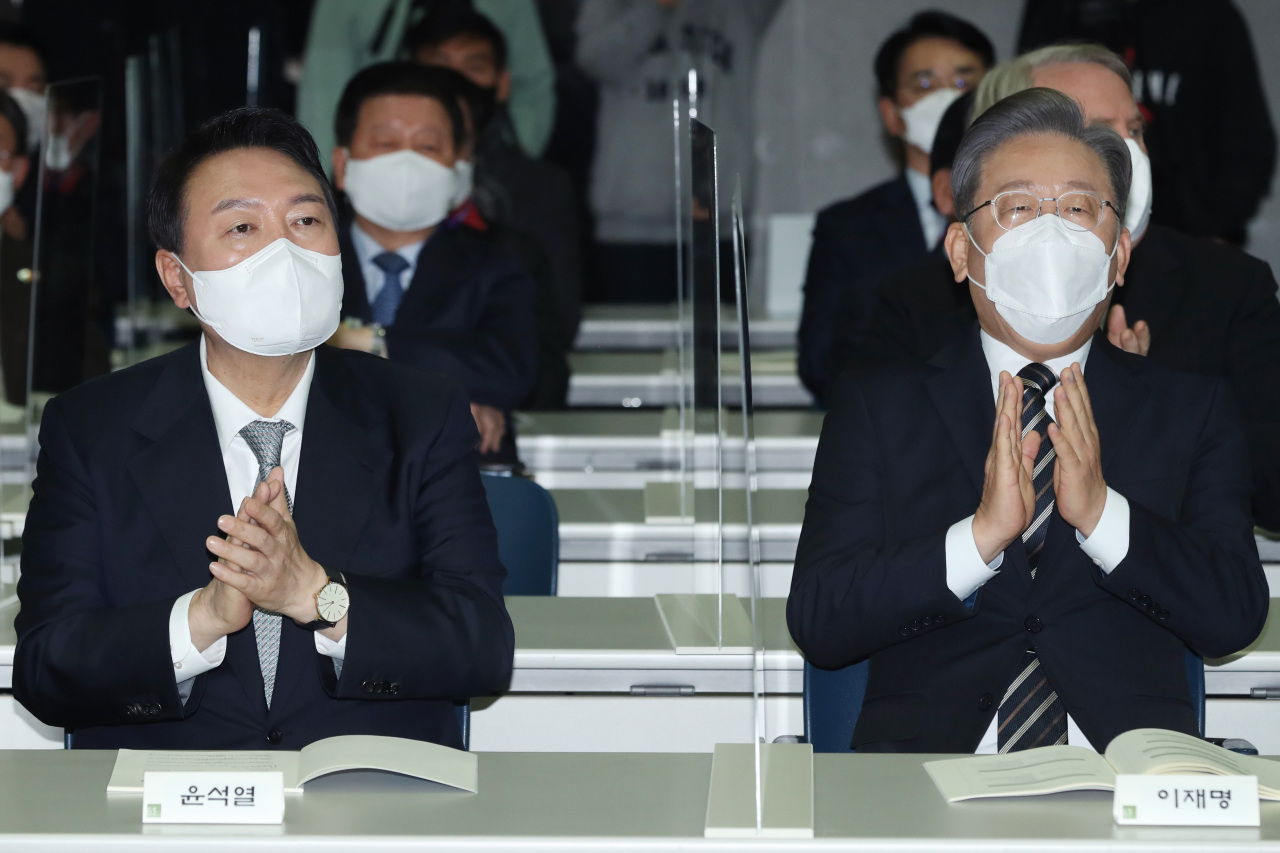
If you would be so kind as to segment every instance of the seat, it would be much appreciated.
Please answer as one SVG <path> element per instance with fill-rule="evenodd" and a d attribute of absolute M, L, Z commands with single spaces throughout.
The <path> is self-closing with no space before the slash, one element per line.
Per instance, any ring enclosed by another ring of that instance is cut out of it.
<path fill-rule="evenodd" d="M 803 682 L 803 715 L 806 737 L 815 752 L 848 752 L 866 692 L 869 665 L 867 659 L 836 670 L 821 669 L 805 661 Z M 1188 648 L 1185 663 L 1189 690 L 1196 710 L 1200 736 L 1205 737 L 1205 673 L 1202 659 Z"/>
<path fill-rule="evenodd" d="M 470 722 L 471 708 L 470 701 L 462 703 L 455 703 L 455 712 L 461 733 L 462 749 L 469 751 Z"/>
<path fill-rule="evenodd" d="M 557 587 L 559 544 L 558 513 L 553 499 L 548 491 L 532 480 L 498 472 L 482 472 L 482 480 L 497 533 L 499 558 L 508 572 L 503 588 L 504 596 L 525 595 L 555 596 Z"/>

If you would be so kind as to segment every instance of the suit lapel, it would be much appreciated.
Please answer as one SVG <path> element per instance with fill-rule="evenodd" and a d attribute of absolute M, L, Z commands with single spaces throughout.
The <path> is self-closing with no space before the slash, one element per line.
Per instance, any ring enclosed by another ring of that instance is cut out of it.
<path fill-rule="evenodd" d="M 981 347 L 977 325 L 975 324 L 962 339 L 930 360 L 930 364 L 941 369 L 926 381 L 927 392 L 947 428 L 947 433 L 974 487 L 976 496 L 981 497 L 985 476 L 985 459 L 990 446 L 995 410 L 990 384 L 990 374 Z"/>
<path fill-rule="evenodd" d="M 348 222 L 339 229 L 339 237 L 344 289 L 342 308 L 342 317 L 358 318 L 365 322 L 372 322 L 372 311 L 368 302 L 367 284 L 364 278 L 359 257 L 355 249 L 351 234 L 352 223 Z"/>
<path fill-rule="evenodd" d="M 894 247 L 894 254 L 904 260 L 915 260 L 933 248 L 927 246 L 918 211 L 906 177 L 903 175 L 889 185 L 885 200 L 885 208 L 875 220 L 882 238 L 886 245 Z"/>
<path fill-rule="evenodd" d="M 465 288 L 470 280 L 472 263 L 466 242 L 467 237 L 460 228 L 446 228 L 442 226 L 427 241 L 420 252 L 411 283 L 400 308 L 406 320 L 413 321 L 428 320 L 443 314 L 459 289 Z"/>

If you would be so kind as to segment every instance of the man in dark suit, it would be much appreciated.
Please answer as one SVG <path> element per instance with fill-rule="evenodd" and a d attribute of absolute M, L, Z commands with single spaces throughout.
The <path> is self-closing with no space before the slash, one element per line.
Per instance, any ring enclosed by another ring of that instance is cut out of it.
<path fill-rule="evenodd" d="M 1123 220 L 1130 175 L 1128 149 L 1110 128 L 1085 125 L 1076 103 L 1049 89 L 1033 89 L 1003 100 L 971 125 L 957 157 L 952 179 L 959 220 L 947 231 L 946 248 L 957 277 L 967 277 L 980 325 L 927 364 L 845 376 L 836 389 L 820 441 L 788 606 L 788 624 L 801 651 L 817 666 L 836 667 L 870 656 L 868 692 L 851 745 L 863 751 L 1008 751 L 1061 742 L 1104 748 L 1118 733 L 1146 725 L 1196 734 L 1197 714 L 1184 672 L 1187 649 L 1212 658 L 1233 652 L 1253 641 L 1265 621 L 1269 596 L 1250 530 L 1246 445 L 1225 382 L 1182 374 L 1113 347 L 1097 329 L 1108 307 L 1110 285 L 1123 283 L 1130 247 Z"/>
<path fill-rule="evenodd" d="M 1111 343 L 1171 367 L 1228 380 L 1244 420 L 1252 460 L 1254 520 L 1261 527 L 1280 531 L 1280 395 L 1257 392 L 1273 386 L 1280 371 L 1280 309 L 1275 278 L 1267 264 L 1239 250 L 1217 243 L 1196 239 L 1156 224 L 1133 236 L 1134 249 L 1125 287 L 1115 293 L 1107 328 Z M 976 316 L 963 284 L 944 262 L 933 259 L 885 280 L 879 288 L 879 306 L 856 363 L 927 359 L 963 334 Z M 976 92 L 979 109 L 1034 84 L 1058 89 L 1082 104 L 1089 121 L 1101 121 L 1142 146 L 1142 122 L 1132 95 L 1128 72 L 1119 58 L 1099 46 L 1072 45 L 1042 49 L 994 70 Z"/>
<path fill-rule="evenodd" d="M 341 328 L 333 342 L 339 346 L 371 351 L 451 378 L 466 387 L 481 435 L 480 454 L 501 454 L 514 462 L 514 449 L 506 428 L 506 418 L 532 388 L 537 359 L 533 279 L 514 255 L 484 233 L 446 220 L 458 197 L 457 155 L 465 143 L 465 128 L 456 95 L 436 70 L 405 62 L 377 64 L 364 69 L 349 82 L 339 103 L 335 124 L 338 146 L 333 153 L 335 183 L 350 200 L 354 216 L 340 228 L 346 287 L 342 315 L 361 321 L 357 328 Z"/>
<path fill-rule="evenodd" d="M 502 600 L 503 567 L 473 454 L 477 436 L 464 391 L 436 377 L 360 353 L 318 347 L 338 326 L 342 289 L 335 204 L 310 136 L 296 121 L 274 110 L 247 108 L 214 119 L 190 136 L 158 171 L 148 207 L 158 273 L 176 305 L 196 312 L 204 331 L 199 343 L 63 393 L 44 411 L 39 464 L 25 530 L 14 676 L 14 695 L 44 723 L 75 729 L 77 748 L 295 749 L 338 734 L 384 734 L 460 745 L 453 701 L 503 689 L 512 667 L 513 631 Z"/>
<path fill-rule="evenodd" d="M 825 399 L 827 382 L 835 376 L 829 358 L 835 332 L 832 318 L 841 299 L 851 300 L 862 323 L 851 331 L 860 338 L 874 306 L 876 281 L 923 256 L 939 242 L 948 221 L 933 205 L 928 160 L 933 137 L 946 106 L 962 91 L 975 86 L 995 60 L 991 42 L 974 25 L 941 11 L 920 12 L 882 44 L 875 59 L 880 114 L 886 133 L 902 145 L 904 169 L 899 177 L 822 210 L 816 220 L 804 288 L 804 302 L 798 336 L 798 368 L 802 381 L 819 402 Z"/>

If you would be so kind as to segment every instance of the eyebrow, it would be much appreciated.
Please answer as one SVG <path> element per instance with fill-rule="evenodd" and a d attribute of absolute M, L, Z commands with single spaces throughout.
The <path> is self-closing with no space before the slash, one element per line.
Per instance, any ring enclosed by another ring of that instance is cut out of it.
<path fill-rule="evenodd" d="M 213 214 L 229 210 L 235 210 L 261 208 L 263 206 L 261 200 L 233 198 L 221 200 L 213 209 Z M 325 204 L 324 197 L 314 193 L 303 193 L 292 198 L 289 202 L 290 208 L 305 203 Z"/>
<path fill-rule="evenodd" d="M 1032 192 L 1036 185 L 1031 182 L 1023 180 L 1011 181 L 1001 185 L 994 190 L 993 196 L 1007 191 L 1018 190 Z M 1079 181 L 1065 181 L 1061 186 L 1068 191 L 1077 190 L 1097 192 L 1096 188 L 1089 182 Z"/>

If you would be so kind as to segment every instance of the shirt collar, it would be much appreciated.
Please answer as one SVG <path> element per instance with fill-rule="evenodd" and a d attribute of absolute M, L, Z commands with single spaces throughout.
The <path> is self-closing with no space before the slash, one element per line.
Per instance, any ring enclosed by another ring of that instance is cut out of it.
<path fill-rule="evenodd" d="M 221 450 L 225 453 L 233 440 L 246 425 L 258 420 L 276 421 L 283 420 L 292 424 L 301 436 L 315 367 L 315 353 L 311 351 L 307 368 L 288 398 L 274 417 L 265 418 L 255 412 L 208 371 L 206 341 L 202 333 L 199 345 L 201 372 L 212 410 Z"/>
<path fill-rule="evenodd" d="M 907 167 L 904 171 L 906 180 L 915 204 L 928 249 L 933 249 L 946 228 L 947 220 L 933 205 L 933 190 L 931 178 Z"/>
<path fill-rule="evenodd" d="M 1019 371 L 1032 362 L 982 329 L 980 336 L 983 352 L 989 367 L 994 398 L 999 392 L 999 375 L 1001 371 L 1008 371 L 1010 375 L 1016 377 Z M 1060 377 L 1063 370 L 1074 362 L 1078 362 L 1084 371 L 1093 338 L 1089 337 L 1082 347 L 1071 353 L 1042 362 L 1055 376 Z"/>
<path fill-rule="evenodd" d="M 351 234 L 353 246 L 362 265 L 372 263 L 373 259 L 387 250 L 378 243 L 353 220 L 351 224 Z M 408 263 L 411 270 L 416 266 L 418 257 L 427 240 L 422 240 L 396 249 L 395 253 L 399 255 Z"/>

